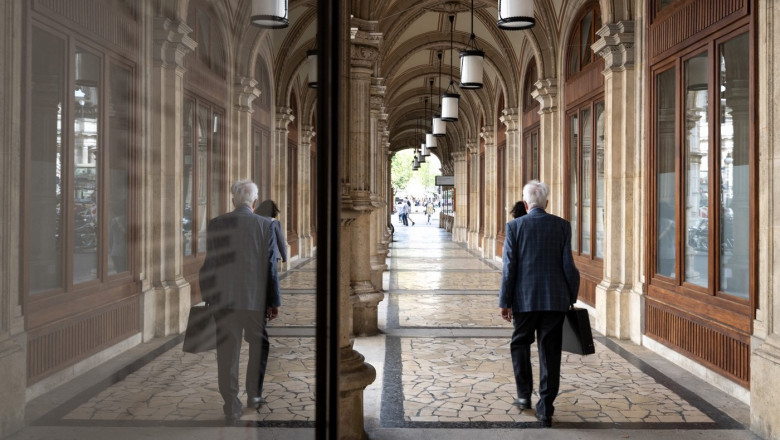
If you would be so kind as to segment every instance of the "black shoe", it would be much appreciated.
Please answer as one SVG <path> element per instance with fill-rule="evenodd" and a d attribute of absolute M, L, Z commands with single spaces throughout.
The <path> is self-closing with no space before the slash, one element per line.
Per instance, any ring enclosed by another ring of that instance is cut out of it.
<path fill-rule="evenodd" d="M 517 407 L 522 410 L 529 409 L 531 408 L 531 399 L 529 398 L 517 398 L 513 401 L 513 405 Z"/>
<path fill-rule="evenodd" d="M 254 408 L 256 409 L 263 405 L 267 404 L 267 402 L 263 397 L 257 396 L 259 397 L 249 397 L 247 401 L 247 407 L 250 408 Z"/>
<path fill-rule="evenodd" d="M 539 422 L 539 427 L 542 428 L 551 428 L 552 424 L 552 419 L 553 418 L 540 415 L 542 414 L 536 413 L 536 417 Z"/>

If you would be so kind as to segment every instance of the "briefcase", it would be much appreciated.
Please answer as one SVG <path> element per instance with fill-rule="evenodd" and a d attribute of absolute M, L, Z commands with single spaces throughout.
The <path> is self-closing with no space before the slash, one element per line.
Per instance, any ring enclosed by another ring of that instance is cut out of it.
<path fill-rule="evenodd" d="M 595 349 L 589 319 L 588 311 L 585 309 L 573 307 L 567 311 L 563 326 L 562 346 L 562 350 L 576 354 L 586 355 L 595 353 Z"/>
<path fill-rule="evenodd" d="M 200 303 L 190 308 L 188 320 L 183 343 L 183 351 L 190 353 L 198 353 L 216 348 L 216 325 L 212 308 L 205 305 L 205 303 Z"/>

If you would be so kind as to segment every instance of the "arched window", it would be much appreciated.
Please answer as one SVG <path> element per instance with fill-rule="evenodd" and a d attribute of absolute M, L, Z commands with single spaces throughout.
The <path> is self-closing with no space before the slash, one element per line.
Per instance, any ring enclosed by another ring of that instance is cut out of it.
<path fill-rule="evenodd" d="M 536 88 L 535 84 L 538 80 L 538 76 L 537 72 L 535 59 L 532 58 L 529 62 L 526 71 L 523 93 L 523 119 L 522 123 L 523 131 L 522 170 L 521 178 L 523 183 L 540 178 L 539 147 L 540 119 L 539 111 L 540 105 L 538 101 L 533 98 L 532 93 Z"/>
<path fill-rule="evenodd" d="M 272 168 L 271 163 L 272 117 L 271 92 L 272 88 L 266 60 L 262 57 L 258 56 L 255 66 L 255 79 L 257 83 L 257 87 L 260 91 L 260 96 L 253 100 L 252 126 L 253 130 L 252 172 L 253 180 L 258 186 L 260 200 L 265 200 L 271 197 Z"/>
<path fill-rule="evenodd" d="M 591 48 L 598 38 L 596 32 L 601 26 L 601 17 L 599 8 L 597 2 L 591 2 L 582 9 L 580 17 L 570 35 L 569 45 L 567 46 L 569 51 L 567 59 L 567 77 L 573 76 L 595 61 L 596 57 Z"/>
<path fill-rule="evenodd" d="M 533 98 L 532 93 L 536 88 L 535 84 L 538 80 L 538 77 L 535 60 L 531 59 L 526 69 L 526 73 L 523 90 L 523 112 L 538 110 L 539 106 L 539 102 Z"/>
<path fill-rule="evenodd" d="M 193 28 L 192 37 L 198 44 L 195 50 L 196 56 L 191 58 L 197 59 L 204 68 L 211 71 L 222 79 L 226 78 L 226 64 L 224 46 L 221 39 L 215 15 L 211 11 L 210 6 L 201 0 L 197 0 L 191 5 L 188 14 L 188 24 Z"/>

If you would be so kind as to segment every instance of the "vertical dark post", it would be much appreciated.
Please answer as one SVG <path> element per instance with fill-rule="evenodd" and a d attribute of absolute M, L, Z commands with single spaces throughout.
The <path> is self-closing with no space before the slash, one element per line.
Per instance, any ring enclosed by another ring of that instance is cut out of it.
<path fill-rule="evenodd" d="M 340 39 L 341 33 L 340 0 L 318 0 L 317 13 L 318 64 L 317 111 L 317 202 L 316 313 L 316 440 L 336 440 L 338 436 L 338 396 L 339 336 L 339 271 L 340 219 L 339 102 L 341 90 L 340 61 Z"/>

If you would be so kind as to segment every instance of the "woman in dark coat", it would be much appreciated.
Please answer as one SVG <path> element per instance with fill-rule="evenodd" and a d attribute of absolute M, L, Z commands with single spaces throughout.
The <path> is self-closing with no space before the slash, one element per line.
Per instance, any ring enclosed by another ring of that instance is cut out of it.
<path fill-rule="evenodd" d="M 273 218 L 273 230 L 276 235 L 276 239 L 278 247 L 278 256 L 283 262 L 287 261 L 286 249 L 287 245 L 281 224 L 276 217 L 280 211 L 274 201 L 269 199 L 262 202 L 260 204 L 255 210 L 255 214 L 265 217 Z"/>

